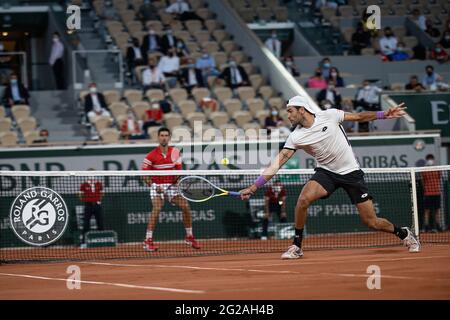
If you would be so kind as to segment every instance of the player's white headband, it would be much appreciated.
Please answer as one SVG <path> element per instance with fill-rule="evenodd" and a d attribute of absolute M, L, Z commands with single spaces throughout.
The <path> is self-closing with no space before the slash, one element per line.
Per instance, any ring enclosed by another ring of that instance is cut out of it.
<path fill-rule="evenodd" d="M 295 96 L 288 101 L 287 108 L 291 106 L 298 107 L 303 107 L 309 112 L 313 114 L 315 114 L 316 113 L 312 107 L 311 108 L 310 103 L 307 98 L 299 95 Z"/>

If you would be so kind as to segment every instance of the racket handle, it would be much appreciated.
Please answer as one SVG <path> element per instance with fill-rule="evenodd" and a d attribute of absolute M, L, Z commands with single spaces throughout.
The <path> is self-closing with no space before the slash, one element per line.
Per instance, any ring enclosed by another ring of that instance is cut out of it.
<path fill-rule="evenodd" d="M 229 194 L 231 196 L 240 196 L 240 192 L 232 191 L 230 191 Z"/>

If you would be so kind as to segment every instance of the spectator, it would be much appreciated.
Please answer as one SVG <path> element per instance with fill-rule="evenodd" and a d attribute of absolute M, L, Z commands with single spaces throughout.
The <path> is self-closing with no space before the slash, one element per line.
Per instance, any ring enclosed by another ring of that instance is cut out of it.
<path fill-rule="evenodd" d="M 435 47 L 430 53 L 430 59 L 435 60 L 440 63 L 444 63 L 448 61 L 449 60 L 449 56 L 445 49 L 441 43 L 437 43 L 435 46 Z"/>
<path fill-rule="evenodd" d="M 210 76 L 217 76 L 221 73 L 217 70 L 216 65 L 215 58 L 211 56 L 206 49 L 202 49 L 202 55 L 198 58 L 196 60 L 196 68 L 202 71 L 203 79 L 204 83 L 207 83 L 207 78 Z"/>
<path fill-rule="evenodd" d="M 39 132 L 39 138 L 33 141 L 33 143 L 48 143 L 49 131 L 46 129 L 41 129 Z"/>
<path fill-rule="evenodd" d="M 372 14 L 367 12 L 367 10 L 362 10 L 362 14 L 361 21 L 363 28 L 365 32 L 369 32 L 370 36 L 374 38 L 378 37 L 378 30 L 374 24 L 372 19 L 370 23 L 369 24 L 369 19 L 372 15 Z"/>
<path fill-rule="evenodd" d="M 307 86 L 308 88 L 312 88 L 323 89 L 327 87 L 327 82 L 322 75 L 322 72 L 320 68 L 316 68 L 315 73 L 315 75 L 309 78 L 307 82 Z"/>
<path fill-rule="evenodd" d="M 352 45 L 352 50 L 354 54 L 359 55 L 361 54 L 361 50 L 365 48 L 370 47 L 371 43 L 370 41 L 371 37 L 369 32 L 364 30 L 363 26 L 361 22 L 359 22 L 356 30 L 351 39 Z"/>
<path fill-rule="evenodd" d="M 394 35 L 391 28 L 387 26 L 384 30 L 384 37 L 383 37 L 379 40 L 379 44 L 381 52 L 383 56 L 383 60 L 387 60 L 392 61 L 393 56 L 397 49 L 398 40 L 397 39 Z"/>
<path fill-rule="evenodd" d="M 192 11 L 189 5 L 186 1 L 182 0 L 175 0 L 177 1 L 173 3 L 167 7 L 165 11 L 172 14 L 173 15 L 175 19 L 177 19 L 181 21 L 192 20 L 199 20 L 203 22 L 203 19 L 197 15 L 194 11 Z"/>
<path fill-rule="evenodd" d="M 126 57 L 128 68 L 131 74 L 134 74 L 135 67 L 138 66 L 145 65 L 146 63 L 146 58 L 147 56 L 142 49 L 139 44 L 139 40 L 136 38 L 132 38 L 132 44 L 127 50 Z"/>
<path fill-rule="evenodd" d="M 0 43 L 0 85 L 3 85 L 7 83 L 10 76 L 13 72 L 11 62 L 12 64 L 12 56 L 4 54 L 6 53 L 6 51 L 4 45 L 1 41 Z"/>
<path fill-rule="evenodd" d="M 103 190 L 103 185 L 100 181 L 90 178 L 82 183 L 80 186 L 80 191 L 79 196 L 82 203 L 84 203 L 83 229 L 82 234 L 82 246 L 86 247 L 85 242 L 85 237 L 86 233 L 90 230 L 90 221 L 93 214 L 96 221 L 97 226 L 97 230 L 104 230 L 103 220 L 102 207 L 101 203 L 104 195 Z M 94 169 L 90 167 L 89 171 L 93 171 Z"/>
<path fill-rule="evenodd" d="M 12 114 L 11 109 L 13 105 L 20 104 L 29 104 L 29 92 L 25 87 L 19 80 L 16 74 L 10 74 L 10 79 L 8 84 L 5 88 L 3 95 L 3 99 L 5 108 L 6 115 L 11 118 Z"/>
<path fill-rule="evenodd" d="M 159 20 L 159 16 L 157 12 L 158 12 L 156 7 L 152 4 L 150 0 L 144 0 L 137 13 L 137 17 L 141 20 L 144 25 L 146 21 L 153 20 Z"/>
<path fill-rule="evenodd" d="M 433 90 L 433 91 L 438 89 L 439 82 L 443 80 L 443 78 L 438 74 L 434 72 L 434 70 L 433 66 L 429 65 L 427 65 L 425 69 L 426 69 L 426 73 L 422 79 L 422 85 L 428 90 Z"/>
<path fill-rule="evenodd" d="M 431 19 L 426 19 L 426 27 L 425 32 L 430 36 L 434 38 L 440 36 L 440 31 L 436 28 L 433 25 L 433 23 Z"/>
<path fill-rule="evenodd" d="M 328 84 L 332 84 L 336 87 L 345 87 L 343 79 L 340 75 L 339 71 L 336 67 L 332 67 L 330 70 L 330 74 L 327 80 L 328 80 Z"/>
<path fill-rule="evenodd" d="M 407 60 L 410 58 L 409 54 L 404 50 L 406 50 L 405 45 L 403 42 L 399 42 L 398 45 L 396 52 L 392 55 L 392 61 L 402 61 Z"/>
<path fill-rule="evenodd" d="M 299 77 L 300 75 L 300 73 L 297 68 L 292 57 L 293 56 L 289 56 L 284 58 L 284 64 L 286 68 L 291 75 L 295 77 Z"/>
<path fill-rule="evenodd" d="M 245 70 L 242 66 L 238 65 L 234 59 L 230 59 L 228 65 L 217 78 L 222 79 L 226 82 L 226 85 L 232 89 L 234 89 L 240 86 L 249 86 L 250 84 L 248 76 Z"/>
<path fill-rule="evenodd" d="M 161 40 L 160 38 L 153 29 L 148 29 L 148 34 L 143 37 L 142 50 L 144 54 L 145 55 L 151 53 L 162 50 L 161 49 Z"/>
<path fill-rule="evenodd" d="M 433 231 L 431 232 L 443 231 L 443 225 L 441 224 L 443 221 L 441 214 L 441 196 L 443 188 L 442 187 L 442 171 L 426 171 L 421 173 L 421 175 L 423 186 L 423 197 L 424 215 L 423 228 L 425 232 Z M 426 157 L 426 166 L 432 166 L 436 165 L 434 155 L 428 154 Z M 430 218 L 433 218 L 433 226 L 431 226 Z"/>
<path fill-rule="evenodd" d="M 284 127 L 284 122 L 282 118 L 281 118 L 277 109 L 273 107 L 272 107 L 270 111 L 270 114 L 265 118 L 264 127 L 267 131 L 267 135 L 271 135 L 272 131 L 272 130 L 279 129 L 283 127 Z"/>
<path fill-rule="evenodd" d="M 149 127 L 156 126 L 162 126 L 163 114 L 160 103 L 157 99 L 152 99 L 150 104 L 150 108 L 145 111 L 144 116 L 143 130 L 146 135 Z"/>
<path fill-rule="evenodd" d="M 178 39 L 177 44 L 175 48 L 175 53 L 181 60 L 185 62 L 186 58 L 190 55 L 190 52 L 183 39 Z"/>
<path fill-rule="evenodd" d="M 410 82 L 405 85 L 405 90 L 414 90 L 418 92 L 422 91 L 427 89 L 418 81 L 418 77 L 416 75 L 412 75 L 410 78 Z"/>
<path fill-rule="evenodd" d="M 330 70 L 332 66 L 331 67 L 331 62 L 329 58 L 327 57 L 326 56 L 319 64 L 319 68 L 320 68 L 322 72 L 322 76 L 326 79 L 328 78 L 330 74 Z"/>
<path fill-rule="evenodd" d="M 64 52 L 64 46 L 60 40 L 60 36 L 58 32 L 54 32 L 53 37 L 53 42 L 51 50 L 51 54 L 49 59 L 49 63 L 53 69 L 54 77 L 56 81 L 56 86 L 57 90 L 65 90 L 65 75 L 63 58 Z"/>
<path fill-rule="evenodd" d="M 326 109 L 332 108 L 341 109 L 341 103 L 342 99 L 341 95 L 338 90 L 337 92 L 335 85 L 333 83 L 329 83 L 327 87 L 328 88 L 323 89 L 317 94 L 316 98 L 319 104 L 323 106 L 325 110 Z"/>
<path fill-rule="evenodd" d="M 178 40 L 173 34 L 173 32 L 171 28 L 169 27 L 167 28 L 166 28 L 164 36 L 161 39 L 161 47 L 163 54 L 167 54 L 170 48 L 176 48 Z"/>
<path fill-rule="evenodd" d="M 182 85 L 189 93 L 190 94 L 193 88 L 200 87 L 205 87 L 201 70 L 196 68 L 194 62 L 192 58 L 187 59 L 187 65 L 182 69 L 181 74 L 181 83 Z"/>
<path fill-rule="evenodd" d="M 166 91 L 165 96 L 161 101 L 160 99 L 159 103 L 160 107 L 163 113 L 168 113 L 172 112 L 172 102 L 171 104 L 169 97 L 169 95 Z"/>
<path fill-rule="evenodd" d="M 97 87 L 95 83 L 91 83 L 89 87 L 89 94 L 86 95 L 85 100 L 85 113 L 91 123 L 94 123 L 96 116 L 111 116 L 104 95 L 100 92 L 97 91 Z"/>
<path fill-rule="evenodd" d="M 341 106 L 342 106 L 342 111 L 350 113 L 354 113 L 355 111 L 353 107 L 353 103 L 351 99 L 343 99 Z M 351 133 L 355 130 L 354 129 L 355 122 L 349 121 L 344 121 L 342 124 L 343 127 L 346 133 Z"/>
<path fill-rule="evenodd" d="M 201 108 L 204 112 L 210 114 L 208 113 L 214 112 L 218 110 L 218 101 L 210 97 L 204 97 L 200 102 L 200 106 Z"/>
<path fill-rule="evenodd" d="M 420 60 L 426 60 L 427 58 L 427 49 L 422 44 L 418 43 L 417 45 L 412 48 L 413 52 L 413 59 Z"/>
<path fill-rule="evenodd" d="M 180 59 L 179 57 L 175 55 L 175 50 L 176 49 L 172 48 L 168 50 L 167 55 L 163 56 L 160 60 L 158 66 L 158 67 L 167 79 L 168 83 L 171 88 L 175 87 L 177 80 L 179 76 L 180 63 Z"/>
<path fill-rule="evenodd" d="M 77 52 L 78 50 L 77 57 L 79 59 L 81 66 L 83 70 L 87 70 L 88 69 L 87 60 L 87 56 L 86 52 L 83 52 L 86 50 L 79 38 L 75 38 L 72 42 L 73 46 Z"/>
<path fill-rule="evenodd" d="M 268 38 L 265 42 L 265 46 L 279 59 L 281 56 L 281 42 L 278 38 L 277 36 L 277 32 L 274 30 L 273 30 L 270 38 Z"/>
<path fill-rule="evenodd" d="M 121 125 L 121 136 L 127 140 L 145 139 L 146 137 L 145 133 L 142 131 L 140 126 L 138 122 L 135 118 L 133 113 L 130 109 L 127 114 L 127 119 L 124 119 Z"/>
<path fill-rule="evenodd" d="M 142 79 L 144 90 L 145 92 L 149 89 L 164 89 L 165 77 L 160 69 L 156 64 L 155 58 L 150 58 L 149 61 L 148 68 L 145 69 L 142 74 Z"/>
<path fill-rule="evenodd" d="M 419 9 L 415 8 L 412 12 L 413 17 L 412 18 L 412 19 L 419 27 L 422 31 L 425 31 L 427 27 L 426 24 L 426 17 L 422 14 L 420 13 Z"/>
<path fill-rule="evenodd" d="M 365 111 L 375 111 L 380 110 L 379 96 L 382 90 L 375 85 L 371 85 L 368 80 L 364 80 L 362 87 L 358 91 L 356 95 L 355 102 L 356 107 L 358 112 Z M 369 132 L 369 122 L 358 122 L 358 128 L 359 132 Z"/>
<path fill-rule="evenodd" d="M 446 49 L 449 49 L 450 47 L 450 30 L 445 30 L 443 33 L 443 34 L 439 43 Z"/>
<path fill-rule="evenodd" d="M 277 213 L 280 223 L 287 223 L 286 206 L 286 198 L 287 192 L 285 188 L 279 180 L 275 180 L 273 185 L 268 187 L 265 193 L 264 198 L 264 202 L 265 206 L 262 230 L 261 240 L 268 240 L 268 228 L 269 222 L 273 213 Z"/>

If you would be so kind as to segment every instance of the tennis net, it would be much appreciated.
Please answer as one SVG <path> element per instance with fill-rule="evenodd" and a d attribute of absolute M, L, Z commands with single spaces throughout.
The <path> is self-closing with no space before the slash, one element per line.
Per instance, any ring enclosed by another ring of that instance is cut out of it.
<path fill-rule="evenodd" d="M 196 250 L 185 243 L 186 228 L 183 224 L 187 215 L 174 203 L 179 203 L 177 189 L 172 186 L 162 194 L 144 182 L 150 171 L 90 171 L 74 172 L 0 171 L 0 259 L 5 262 L 68 260 L 84 260 L 122 258 L 150 258 L 247 253 L 281 252 L 291 244 L 294 233 L 294 209 L 303 186 L 313 174 L 314 170 L 280 170 L 276 177 L 257 191 L 248 202 L 235 197 L 217 197 L 201 203 L 189 202 L 193 234 L 201 248 Z M 450 166 L 439 167 L 384 169 L 363 169 L 377 216 L 386 218 L 398 226 L 409 226 L 425 243 L 438 242 L 450 242 L 450 232 L 446 231 L 449 221 L 449 178 Z M 393 234 L 372 231 L 361 222 L 358 212 L 342 188 L 328 198 L 313 203 L 309 209 L 303 244 L 304 250 L 373 247 L 402 245 Z M 239 191 L 254 182 L 261 172 L 260 170 L 217 170 L 195 171 L 151 171 L 151 177 L 163 181 L 168 175 L 182 177 L 192 175 L 204 177 L 221 188 L 232 191 Z M 151 197 L 163 200 L 152 237 L 159 250 L 152 252 L 145 251 L 143 247 L 150 215 L 154 207 Z"/>

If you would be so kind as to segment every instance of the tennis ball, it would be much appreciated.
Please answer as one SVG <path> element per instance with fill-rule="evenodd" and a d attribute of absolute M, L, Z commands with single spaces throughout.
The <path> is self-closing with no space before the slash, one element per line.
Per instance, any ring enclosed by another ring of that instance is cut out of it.
<path fill-rule="evenodd" d="M 224 158 L 221 160 L 221 164 L 227 166 L 229 163 L 229 159 L 228 158 Z"/>

